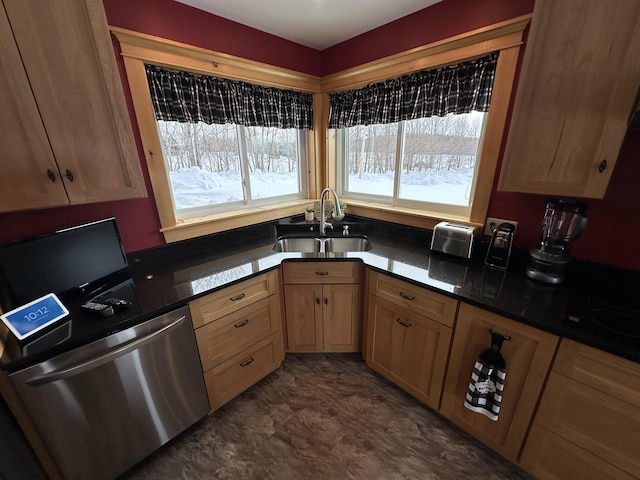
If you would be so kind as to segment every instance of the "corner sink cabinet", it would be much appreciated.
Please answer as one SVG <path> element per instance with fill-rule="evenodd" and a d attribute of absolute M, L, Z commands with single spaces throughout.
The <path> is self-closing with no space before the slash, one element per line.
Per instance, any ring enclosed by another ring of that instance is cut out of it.
<path fill-rule="evenodd" d="M 522 455 L 521 464 L 539 479 L 579 478 L 587 480 L 640 479 L 640 366 L 636 363 L 563 338 Z"/>
<path fill-rule="evenodd" d="M 484 443 L 516 463 L 530 425 L 559 341 L 558 337 L 534 328 L 461 302 L 458 314 L 441 405 L 442 414 Z M 464 402 L 474 364 L 480 353 L 491 347 L 490 330 L 509 337 L 503 344 L 501 351 L 506 363 L 506 377 L 501 408 L 498 420 L 493 421 L 464 407 Z"/>
<path fill-rule="evenodd" d="M 2 44 L 0 59 L 0 142 L 3 146 L 3 171 L 0 177 L 0 211 L 10 211 L 142 197 L 146 196 L 146 190 L 102 2 L 98 0 L 71 0 L 63 2 L 25 2 L 21 0 L 1 0 L 0 5 L 0 40 Z"/>
<path fill-rule="evenodd" d="M 438 409 L 440 400 L 457 306 L 457 300 L 427 290 L 389 276 L 370 271 L 369 282 L 366 360 L 370 367 L 434 409 Z"/>
<path fill-rule="evenodd" d="M 281 299 L 279 285 L 278 271 L 274 270 L 210 294 L 189 303 L 199 352 L 211 409 L 215 410 L 279 367 L 284 357 Z"/>
<path fill-rule="evenodd" d="M 361 292 L 362 263 L 355 261 L 321 261 L 319 262 L 286 262 L 282 264 L 283 274 L 286 322 L 287 326 L 288 352 L 360 352 Z"/>

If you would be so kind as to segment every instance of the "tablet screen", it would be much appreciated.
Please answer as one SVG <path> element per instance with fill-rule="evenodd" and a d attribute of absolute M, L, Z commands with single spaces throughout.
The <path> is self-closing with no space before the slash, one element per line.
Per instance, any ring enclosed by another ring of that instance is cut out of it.
<path fill-rule="evenodd" d="M 0 315 L 0 318 L 20 341 L 21 340 L 41 330 L 69 314 L 68 310 L 60 301 L 55 294 L 50 293 L 13 310 L 4 314 Z"/>

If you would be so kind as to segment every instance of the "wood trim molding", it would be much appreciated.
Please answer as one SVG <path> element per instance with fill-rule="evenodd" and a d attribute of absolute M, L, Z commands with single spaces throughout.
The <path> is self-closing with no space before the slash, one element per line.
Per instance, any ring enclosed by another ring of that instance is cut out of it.
<path fill-rule="evenodd" d="M 398 76 L 429 68 L 435 68 L 446 65 L 459 62 L 463 59 L 471 59 L 482 56 L 491 52 L 521 45 L 523 32 L 530 22 L 532 15 L 528 14 L 432 43 L 348 69 L 322 78 L 322 92 L 331 92 L 360 87 L 373 82 L 381 81 Z"/>
<path fill-rule="evenodd" d="M 291 89 L 313 93 L 320 92 L 320 77 L 306 74 L 262 63 L 173 41 L 116 27 L 110 26 L 110 30 L 117 38 L 121 46 L 123 56 L 149 62 L 153 64 L 196 73 L 213 75 L 233 80 L 248 81 L 259 85 Z"/>

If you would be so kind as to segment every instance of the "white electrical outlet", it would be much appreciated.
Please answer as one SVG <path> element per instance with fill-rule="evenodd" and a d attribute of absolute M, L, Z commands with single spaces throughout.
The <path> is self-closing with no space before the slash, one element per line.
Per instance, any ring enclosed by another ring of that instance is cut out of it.
<path fill-rule="evenodd" d="M 502 223 L 510 223 L 514 225 L 517 231 L 517 224 L 518 222 L 510 220 L 501 219 L 489 217 L 487 217 L 486 221 L 484 226 L 483 235 L 490 236 L 492 235 L 494 229 L 498 227 Z"/>

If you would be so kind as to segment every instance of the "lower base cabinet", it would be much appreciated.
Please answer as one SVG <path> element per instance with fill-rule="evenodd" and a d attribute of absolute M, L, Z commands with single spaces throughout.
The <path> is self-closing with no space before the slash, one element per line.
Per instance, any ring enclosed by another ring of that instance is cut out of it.
<path fill-rule="evenodd" d="M 370 294 L 368 309 L 370 318 L 367 330 L 368 335 L 367 362 L 369 366 L 432 408 L 438 409 L 452 334 L 451 328 Z"/>
<path fill-rule="evenodd" d="M 189 302 L 199 353 L 210 405 L 212 411 L 217 409 L 267 375 L 278 368 L 284 358 L 284 339 L 282 319 L 282 302 L 280 293 L 278 271 L 274 270 Z"/>
<path fill-rule="evenodd" d="M 540 479 L 570 479 L 591 480 L 640 478 L 640 366 L 636 363 L 570 340 L 563 339 L 531 430 L 527 439 L 521 460 L 521 465 Z"/>
<path fill-rule="evenodd" d="M 292 262 L 283 264 L 283 272 L 287 342 L 287 352 L 361 352 L 360 340 L 361 308 L 361 289 L 362 263 L 352 261 L 337 261 L 335 262 Z"/>
<path fill-rule="evenodd" d="M 517 462 L 555 353 L 559 338 L 548 333 L 461 302 L 458 314 L 441 406 L 442 414 L 487 445 L 511 460 Z M 491 347 L 491 331 L 510 338 L 504 342 L 501 351 L 506 363 L 506 375 L 500 413 L 496 422 L 481 414 L 471 411 L 464 406 L 465 399 L 475 362 L 481 352 Z"/>
<path fill-rule="evenodd" d="M 370 367 L 434 409 L 439 407 L 456 310 L 458 301 L 390 276 L 370 271 L 367 314 L 365 359 Z"/>

